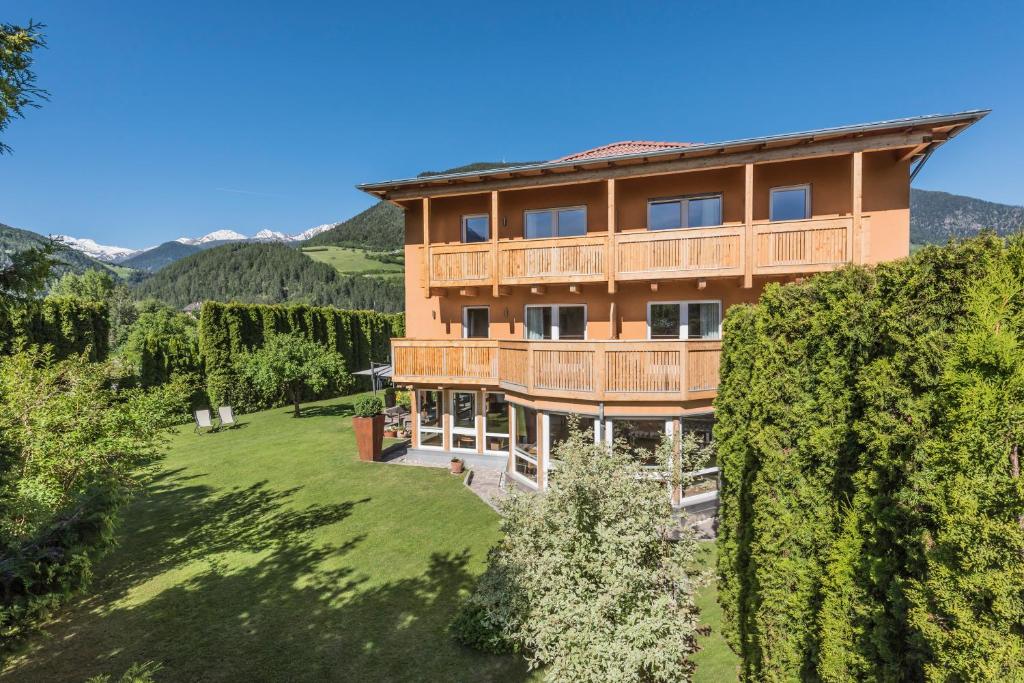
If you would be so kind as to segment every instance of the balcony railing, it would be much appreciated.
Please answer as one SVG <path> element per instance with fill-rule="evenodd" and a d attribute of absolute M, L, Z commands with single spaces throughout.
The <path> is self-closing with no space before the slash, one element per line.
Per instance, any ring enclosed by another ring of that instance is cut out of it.
<path fill-rule="evenodd" d="M 721 341 L 623 340 L 562 342 L 506 340 L 425 340 L 397 339 L 392 341 L 395 383 L 472 384 L 490 385 L 543 397 L 599 400 L 688 400 L 713 397 L 717 391 Z"/>
<path fill-rule="evenodd" d="M 469 287 L 481 285 L 526 285 L 601 282 L 611 279 L 626 281 L 721 277 L 743 277 L 749 264 L 751 275 L 801 274 L 831 269 L 852 261 L 854 233 L 852 217 L 839 218 L 819 218 L 797 221 L 753 223 L 749 242 L 743 224 L 733 224 L 711 228 L 630 231 L 563 238 L 529 239 L 506 239 L 493 243 L 430 245 L 427 271 L 429 287 Z M 869 216 L 861 218 L 866 231 Z"/>

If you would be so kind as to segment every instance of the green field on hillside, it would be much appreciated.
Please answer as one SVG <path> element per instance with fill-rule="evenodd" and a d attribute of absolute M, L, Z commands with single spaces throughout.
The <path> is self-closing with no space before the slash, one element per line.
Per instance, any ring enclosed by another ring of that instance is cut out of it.
<path fill-rule="evenodd" d="M 366 251 L 358 249 L 332 246 L 322 246 L 318 247 L 303 248 L 302 253 L 315 260 L 330 265 L 342 274 L 360 274 L 399 275 L 404 272 L 403 266 L 398 264 L 386 263 L 370 258 Z"/>
<path fill-rule="evenodd" d="M 286 407 L 240 417 L 239 428 L 197 435 L 187 426 L 173 436 L 165 459 L 154 465 L 138 495 L 125 512 L 118 547 L 98 565 L 94 584 L 5 665 L 0 681 L 81 681 L 104 672 L 116 679 L 133 663 L 156 662 L 162 667 L 155 680 L 306 681 L 535 681 L 519 656 L 486 656 L 457 645 L 445 631 L 459 602 L 483 568 L 487 550 L 499 537 L 497 514 L 445 470 L 357 461 L 350 414 L 354 396 L 308 404 L 298 419 Z M 717 635 L 719 615 L 711 588 L 700 599 L 713 635 L 704 638 L 696 681 L 735 680 L 735 659 Z"/>

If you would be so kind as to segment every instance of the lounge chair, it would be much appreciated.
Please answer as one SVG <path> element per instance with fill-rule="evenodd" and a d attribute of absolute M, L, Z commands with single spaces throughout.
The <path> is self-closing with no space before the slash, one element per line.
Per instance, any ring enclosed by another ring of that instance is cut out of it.
<path fill-rule="evenodd" d="M 233 411 L 231 406 L 220 406 L 218 409 L 220 423 L 220 427 L 237 425 L 236 421 L 233 415 Z"/>
<path fill-rule="evenodd" d="M 210 410 L 205 409 L 201 410 L 194 411 L 194 419 L 196 424 L 194 432 L 198 433 L 202 433 L 201 429 L 213 429 L 213 427 Z"/>

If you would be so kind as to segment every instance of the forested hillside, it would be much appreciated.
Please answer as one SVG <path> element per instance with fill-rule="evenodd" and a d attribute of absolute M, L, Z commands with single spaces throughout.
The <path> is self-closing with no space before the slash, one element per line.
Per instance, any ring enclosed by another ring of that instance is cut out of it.
<path fill-rule="evenodd" d="M 139 253 L 124 260 L 121 265 L 135 269 L 150 272 L 154 272 L 180 259 L 203 250 L 201 246 L 184 244 L 176 241 L 169 241 L 147 251 Z"/>
<path fill-rule="evenodd" d="M 381 201 L 353 217 L 339 224 L 334 228 L 315 236 L 303 244 L 307 246 L 341 246 L 361 248 L 373 251 L 391 251 L 403 248 L 404 216 L 402 209 L 388 202 Z"/>
<path fill-rule="evenodd" d="M 33 232 L 0 224 L 0 253 L 8 255 L 46 244 L 48 238 Z M 78 251 L 65 247 L 59 247 L 55 257 L 59 264 L 54 269 L 54 275 L 58 276 L 70 271 L 79 274 L 91 268 L 106 269 L 105 265 Z"/>
<path fill-rule="evenodd" d="M 951 193 L 913 189 L 911 193 L 911 243 L 916 244 L 945 244 L 951 237 L 960 239 L 975 236 L 983 229 L 991 228 L 1001 235 L 1006 235 L 1024 230 L 1024 207 L 996 203 Z"/>
<path fill-rule="evenodd" d="M 370 309 L 386 312 L 396 312 L 404 309 L 404 289 L 401 279 L 366 276 L 341 276 L 332 266 L 314 261 L 293 248 L 281 244 L 267 243 L 233 243 L 197 253 L 173 263 L 138 285 L 135 291 L 139 298 L 153 297 L 179 308 L 193 302 L 209 300 L 267 303 L 299 302 L 353 309 Z"/>

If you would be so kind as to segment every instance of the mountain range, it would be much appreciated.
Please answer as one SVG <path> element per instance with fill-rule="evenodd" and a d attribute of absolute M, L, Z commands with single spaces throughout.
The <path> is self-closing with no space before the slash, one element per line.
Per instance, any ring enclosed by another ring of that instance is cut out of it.
<path fill-rule="evenodd" d="M 320 225 L 296 234 L 292 234 L 266 229 L 261 230 L 251 237 L 230 229 L 217 230 L 198 238 L 182 237 L 154 246 L 141 249 L 133 249 L 124 247 L 100 244 L 90 238 L 77 238 L 65 235 L 53 235 L 67 246 L 100 261 L 118 264 L 171 243 L 193 246 L 213 246 L 228 242 L 303 242 L 338 225 L 338 223 Z M 182 255 L 194 252 L 186 250 Z"/>

